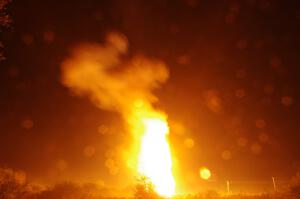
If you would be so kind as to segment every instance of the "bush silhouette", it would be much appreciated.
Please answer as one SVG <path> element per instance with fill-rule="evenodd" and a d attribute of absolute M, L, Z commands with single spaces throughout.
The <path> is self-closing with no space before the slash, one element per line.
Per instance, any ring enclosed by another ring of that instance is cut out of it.
<path fill-rule="evenodd" d="M 0 168 L 0 199 L 9 199 L 24 198 L 28 195 L 27 188 L 25 181 L 21 180 L 18 179 L 18 177 L 17 173 L 10 169 L 2 168 Z"/>
<path fill-rule="evenodd" d="M 298 171 L 296 175 L 293 177 L 290 187 L 289 191 L 291 196 L 291 197 L 296 199 L 300 198 L 300 171 Z"/>
<path fill-rule="evenodd" d="M 86 184 L 82 185 L 70 182 L 66 182 L 64 183 L 56 184 L 56 185 L 45 190 L 39 193 L 34 195 L 35 196 L 31 199 L 99 199 L 103 198 L 101 195 L 101 190 L 98 188 L 96 184 Z"/>
<path fill-rule="evenodd" d="M 134 196 L 135 199 L 157 199 L 161 198 L 155 191 L 153 183 L 150 180 L 150 179 L 144 176 L 142 176 L 137 179 L 137 181 L 138 181 L 135 187 L 135 191 Z"/>

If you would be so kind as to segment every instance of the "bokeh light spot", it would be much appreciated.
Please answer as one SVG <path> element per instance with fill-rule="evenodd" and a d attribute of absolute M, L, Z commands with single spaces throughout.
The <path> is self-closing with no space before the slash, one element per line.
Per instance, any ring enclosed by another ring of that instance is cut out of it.
<path fill-rule="evenodd" d="M 266 125 L 266 123 L 264 119 L 259 118 L 259 120 L 258 118 L 255 122 L 255 126 L 258 128 L 260 128 L 260 129 L 265 127 Z"/>
<path fill-rule="evenodd" d="M 240 5 L 236 3 L 232 4 L 231 4 L 229 8 L 230 10 L 231 11 L 237 13 L 240 11 Z"/>
<path fill-rule="evenodd" d="M 262 149 L 261 145 L 257 143 L 253 143 L 251 146 L 251 152 L 257 155 L 261 153 Z"/>
<path fill-rule="evenodd" d="M 184 145 L 188 148 L 193 148 L 195 143 L 193 142 L 195 141 L 191 138 L 186 138 L 184 141 Z"/>
<path fill-rule="evenodd" d="M 25 45 L 29 45 L 33 44 L 34 40 L 32 35 L 28 34 L 24 34 L 26 35 L 23 35 L 21 39 L 22 39 L 22 40 Z"/>
<path fill-rule="evenodd" d="M 112 149 L 108 149 L 105 153 L 105 155 L 107 158 L 111 158 L 114 157 L 115 153 L 116 152 Z"/>
<path fill-rule="evenodd" d="M 190 63 L 190 56 L 188 55 L 183 55 L 179 57 L 177 61 L 180 65 L 186 65 Z"/>
<path fill-rule="evenodd" d="M 245 69 L 240 69 L 236 71 L 236 76 L 238 79 L 242 79 L 246 77 L 247 74 Z"/>
<path fill-rule="evenodd" d="M 53 31 L 45 31 L 43 34 L 43 40 L 47 43 L 52 43 L 54 41 L 55 37 L 55 35 Z"/>
<path fill-rule="evenodd" d="M 10 67 L 8 70 L 8 75 L 13 78 L 18 77 L 20 73 L 20 72 L 19 68 L 15 67 Z"/>
<path fill-rule="evenodd" d="M 271 94 L 273 93 L 275 89 L 274 90 L 274 86 L 270 84 L 266 84 L 265 86 L 264 84 L 264 91 L 265 93 L 270 95 Z"/>
<path fill-rule="evenodd" d="M 211 176 L 211 172 L 207 167 L 203 167 L 199 169 L 199 173 L 201 178 L 205 180 L 208 180 Z"/>
<path fill-rule="evenodd" d="M 230 12 L 226 14 L 225 18 L 225 22 L 228 24 L 233 24 L 235 22 L 236 18 L 236 14 L 232 12 Z"/>
<path fill-rule="evenodd" d="M 248 142 L 247 138 L 243 137 L 239 137 L 237 141 L 237 144 L 242 147 L 245 147 L 246 146 Z"/>
<path fill-rule="evenodd" d="M 186 0 L 186 4 L 191 7 L 196 7 L 198 5 L 199 1 L 197 0 Z"/>
<path fill-rule="evenodd" d="M 33 126 L 34 124 L 32 119 L 28 118 L 24 119 L 21 121 L 21 123 L 22 128 L 29 130 L 29 129 L 33 128 Z"/>
<path fill-rule="evenodd" d="M 98 128 L 98 133 L 102 135 L 104 135 L 108 133 L 109 132 L 109 128 L 105 125 L 100 125 Z"/>
<path fill-rule="evenodd" d="M 212 111 L 216 113 L 218 113 L 222 111 L 223 110 L 222 105 L 222 100 L 218 95 L 218 91 L 216 90 L 208 90 L 207 92 L 206 90 L 205 97 L 206 103 L 208 108 Z"/>
<path fill-rule="evenodd" d="M 285 106 L 291 106 L 293 103 L 293 98 L 290 96 L 283 96 L 281 99 L 281 103 Z"/>
<path fill-rule="evenodd" d="M 264 133 L 260 133 L 258 137 L 259 141 L 262 143 L 267 143 L 269 140 L 269 135 L 268 134 L 263 132 Z"/>
<path fill-rule="evenodd" d="M 115 166 L 114 166 L 110 168 L 109 169 L 109 173 L 112 175 L 117 175 L 119 172 L 119 168 Z"/>
<path fill-rule="evenodd" d="M 113 159 L 108 158 L 105 162 L 105 166 L 108 168 L 109 168 L 113 167 L 115 163 Z"/>
<path fill-rule="evenodd" d="M 241 98 L 245 97 L 246 93 L 244 89 L 237 89 L 235 92 L 235 94 L 237 98 Z"/>
<path fill-rule="evenodd" d="M 275 56 L 271 58 L 270 61 L 270 65 L 274 68 L 279 68 L 277 67 L 281 66 L 282 62 L 280 58 L 276 56 Z"/>
<path fill-rule="evenodd" d="M 260 40 L 258 42 L 257 40 L 254 44 L 254 47 L 258 49 L 259 49 L 263 48 L 265 44 L 264 45 L 264 41 Z"/>
<path fill-rule="evenodd" d="M 84 156 L 89 157 L 95 156 L 94 155 L 96 151 L 95 147 L 88 145 L 90 146 L 86 146 L 83 151 Z"/>
<path fill-rule="evenodd" d="M 222 159 L 226 160 L 230 160 L 232 157 L 232 155 L 230 151 L 228 150 L 226 150 L 222 152 L 221 155 Z"/>
<path fill-rule="evenodd" d="M 170 123 L 171 131 L 176 134 L 181 135 L 185 134 L 185 129 L 184 125 L 178 122 L 172 121 L 170 121 Z"/>
<path fill-rule="evenodd" d="M 105 166 L 108 168 L 109 174 L 113 175 L 117 175 L 119 173 L 119 169 L 116 165 L 115 161 L 113 159 L 109 158 L 105 161 Z"/>
<path fill-rule="evenodd" d="M 237 42 L 237 48 L 240 49 L 244 49 L 248 47 L 248 41 L 244 39 L 243 39 Z"/>

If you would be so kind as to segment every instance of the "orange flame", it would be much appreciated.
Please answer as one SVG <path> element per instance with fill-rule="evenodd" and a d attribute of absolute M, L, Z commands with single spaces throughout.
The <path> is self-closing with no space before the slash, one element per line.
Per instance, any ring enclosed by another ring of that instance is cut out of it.
<path fill-rule="evenodd" d="M 171 155 L 168 142 L 167 143 L 166 136 L 169 131 L 168 125 L 165 118 L 156 118 L 146 118 L 142 120 L 145 127 L 144 135 L 142 137 L 141 142 L 141 146 L 138 163 L 138 171 L 149 178 L 150 178 L 155 187 L 155 189 L 160 195 L 169 196 L 173 196 L 175 188 L 175 183 L 174 178 L 172 174 L 172 164 Z"/>
<path fill-rule="evenodd" d="M 107 36 L 106 44 L 101 45 L 97 44 L 83 44 L 74 49 L 70 57 L 65 60 L 62 65 L 62 83 L 73 91 L 76 95 L 86 95 L 100 108 L 112 111 L 116 111 L 120 113 L 129 125 L 131 130 L 137 139 L 139 147 L 136 159 L 137 163 L 136 170 L 150 179 L 155 186 L 155 190 L 160 194 L 166 196 L 170 196 L 174 194 L 175 186 L 175 181 L 172 172 L 172 163 L 170 149 L 166 137 L 169 131 L 166 115 L 154 110 L 151 104 L 158 100 L 151 91 L 167 80 L 169 75 L 167 68 L 162 62 L 141 56 L 135 56 L 124 64 L 121 59 L 122 55 L 126 53 L 128 48 L 128 41 L 124 36 L 117 33 L 112 33 Z"/>

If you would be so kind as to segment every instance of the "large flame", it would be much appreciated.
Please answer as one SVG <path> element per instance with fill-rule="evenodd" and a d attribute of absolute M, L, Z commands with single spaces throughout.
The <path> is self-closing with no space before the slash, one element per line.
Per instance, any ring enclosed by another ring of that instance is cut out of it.
<path fill-rule="evenodd" d="M 139 174 L 148 178 L 154 186 L 155 191 L 160 195 L 169 197 L 173 195 L 175 191 L 175 181 L 172 172 L 172 158 L 169 144 L 167 138 L 169 132 L 169 128 L 167 120 L 167 116 L 163 113 L 156 110 L 146 101 L 140 100 L 135 100 L 133 111 L 130 117 L 130 121 L 128 121 L 131 127 L 131 131 L 136 135 L 137 139 L 140 144 L 138 145 L 137 170 Z"/>
<path fill-rule="evenodd" d="M 170 150 L 168 142 L 166 139 L 166 135 L 168 134 L 169 130 L 167 122 L 164 118 L 160 118 L 143 118 L 142 120 L 144 127 L 144 134 L 141 140 L 141 147 L 139 155 L 138 164 L 138 171 L 149 178 L 154 185 L 157 192 L 161 195 L 168 196 L 173 196 L 175 187 L 175 182 L 172 173 L 172 163 Z"/>
<path fill-rule="evenodd" d="M 128 41 L 123 35 L 115 33 L 109 33 L 105 44 L 98 44 L 92 43 L 80 45 L 74 49 L 72 53 L 62 64 L 62 83 L 71 89 L 75 94 L 89 96 L 92 101 L 100 108 L 119 112 L 128 124 L 137 142 L 138 150 L 134 152 L 134 162 L 138 164 L 134 166 L 137 172 L 149 178 L 154 185 L 155 189 L 160 195 L 167 196 L 173 195 L 175 187 L 175 182 L 172 173 L 172 165 L 170 148 L 166 137 L 169 131 L 167 122 L 166 115 L 154 109 L 152 104 L 158 100 L 152 91 L 168 79 L 169 73 L 165 64 L 158 60 L 154 60 L 143 56 L 134 56 L 130 59 L 126 61 L 121 60 L 122 55 L 126 53 L 128 48 Z"/>

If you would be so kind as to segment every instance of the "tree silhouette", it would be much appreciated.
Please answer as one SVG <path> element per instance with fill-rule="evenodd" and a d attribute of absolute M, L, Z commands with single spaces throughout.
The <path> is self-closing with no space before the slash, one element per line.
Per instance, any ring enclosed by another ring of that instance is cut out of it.
<path fill-rule="evenodd" d="M 298 171 L 296 175 L 293 177 L 290 187 L 290 191 L 289 189 L 291 196 L 291 197 L 299 199 L 297 198 L 300 198 L 300 171 Z"/>
<path fill-rule="evenodd" d="M 8 15 L 6 10 L 7 6 L 7 4 L 11 1 L 9 0 L 0 0 L 0 32 L 2 32 L 4 27 L 5 28 L 8 27 L 11 22 L 11 19 L 9 15 Z M 5 59 L 5 56 L 3 55 L 3 51 L 2 51 L 4 47 L 2 41 L 0 41 L 0 61 Z"/>

